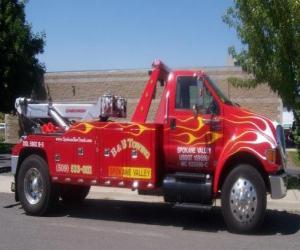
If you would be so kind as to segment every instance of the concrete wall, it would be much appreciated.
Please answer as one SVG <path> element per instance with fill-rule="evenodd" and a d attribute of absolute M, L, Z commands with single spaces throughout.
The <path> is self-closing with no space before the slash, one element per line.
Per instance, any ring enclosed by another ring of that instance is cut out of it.
<path fill-rule="evenodd" d="M 18 117 L 13 115 L 10 115 L 6 114 L 5 117 L 6 128 L 5 135 L 5 142 L 8 143 L 13 143 L 13 144 L 17 142 L 19 138 L 19 130 L 20 130 L 18 121 Z"/>
<path fill-rule="evenodd" d="M 95 71 L 61 72 L 45 73 L 45 84 L 48 85 L 51 95 L 54 101 L 89 102 L 96 101 L 99 96 L 108 92 L 125 97 L 128 101 L 128 118 L 130 118 L 144 88 L 148 78 L 147 70 L 116 70 L 112 71 Z M 250 76 L 242 72 L 240 68 L 236 67 L 206 67 L 202 68 L 211 78 L 217 82 L 224 93 L 234 101 L 249 109 L 267 116 L 274 120 L 281 122 L 282 105 L 280 100 L 277 95 L 272 92 L 267 85 L 261 85 L 253 89 L 236 88 L 229 84 L 227 78 L 234 77 L 246 78 Z M 159 87 L 157 93 L 157 98 L 153 102 L 148 119 L 150 120 L 153 118 L 163 89 Z"/>

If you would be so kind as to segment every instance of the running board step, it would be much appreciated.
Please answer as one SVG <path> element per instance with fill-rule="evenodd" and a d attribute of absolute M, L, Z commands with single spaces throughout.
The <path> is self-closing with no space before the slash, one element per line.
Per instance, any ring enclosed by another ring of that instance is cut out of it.
<path fill-rule="evenodd" d="M 174 206 L 174 208 L 182 208 L 187 209 L 204 210 L 208 210 L 212 209 L 213 206 L 211 205 L 206 205 L 195 203 L 175 203 Z"/>
<path fill-rule="evenodd" d="M 172 175 L 168 175 L 164 178 L 162 187 L 164 196 L 166 202 L 185 204 L 186 203 L 192 204 L 196 204 L 211 205 L 212 203 L 212 183 L 211 178 L 207 178 L 204 174 L 177 173 Z"/>

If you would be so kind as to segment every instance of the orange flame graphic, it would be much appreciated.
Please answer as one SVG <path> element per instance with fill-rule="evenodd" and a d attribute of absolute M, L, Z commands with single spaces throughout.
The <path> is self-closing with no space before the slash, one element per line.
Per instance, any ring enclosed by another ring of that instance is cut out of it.
<path fill-rule="evenodd" d="M 87 134 L 93 130 L 94 129 L 103 129 L 115 126 L 117 126 L 120 128 L 126 129 L 131 128 L 130 131 L 126 131 L 124 132 L 134 136 L 138 136 L 142 134 L 146 131 L 154 130 L 154 128 L 150 128 L 145 126 L 141 124 L 137 124 L 137 123 L 127 125 L 118 123 L 110 122 L 112 123 L 106 123 L 105 125 L 101 126 L 96 126 L 90 123 L 85 122 L 74 125 L 69 131 L 70 132 L 78 132 L 83 134 Z M 135 132 L 130 132 L 133 131 Z"/>

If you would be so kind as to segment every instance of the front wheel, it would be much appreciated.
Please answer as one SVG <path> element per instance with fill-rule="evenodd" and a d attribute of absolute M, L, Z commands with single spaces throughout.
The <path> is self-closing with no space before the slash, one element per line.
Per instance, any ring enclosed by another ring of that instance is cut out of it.
<path fill-rule="evenodd" d="M 252 165 L 242 164 L 235 167 L 227 176 L 222 187 L 221 194 L 221 203 L 223 216 L 229 230 L 238 233 L 248 233 L 259 227 L 262 223 L 264 218 L 266 207 L 266 189 L 264 181 L 261 175 Z"/>

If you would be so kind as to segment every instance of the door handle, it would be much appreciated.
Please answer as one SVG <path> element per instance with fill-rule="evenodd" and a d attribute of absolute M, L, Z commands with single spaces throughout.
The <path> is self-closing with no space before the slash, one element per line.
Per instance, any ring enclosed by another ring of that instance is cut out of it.
<path fill-rule="evenodd" d="M 175 118 L 171 118 L 170 121 L 170 129 L 175 129 L 176 127 L 176 119 Z"/>
<path fill-rule="evenodd" d="M 210 124 L 208 123 L 215 124 L 216 124 L 220 122 L 220 120 L 215 118 L 213 119 L 202 119 L 205 124 Z"/>
<path fill-rule="evenodd" d="M 208 124 L 212 122 L 212 120 L 210 119 L 203 119 L 201 120 L 205 123 L 203 124 Z"/>

